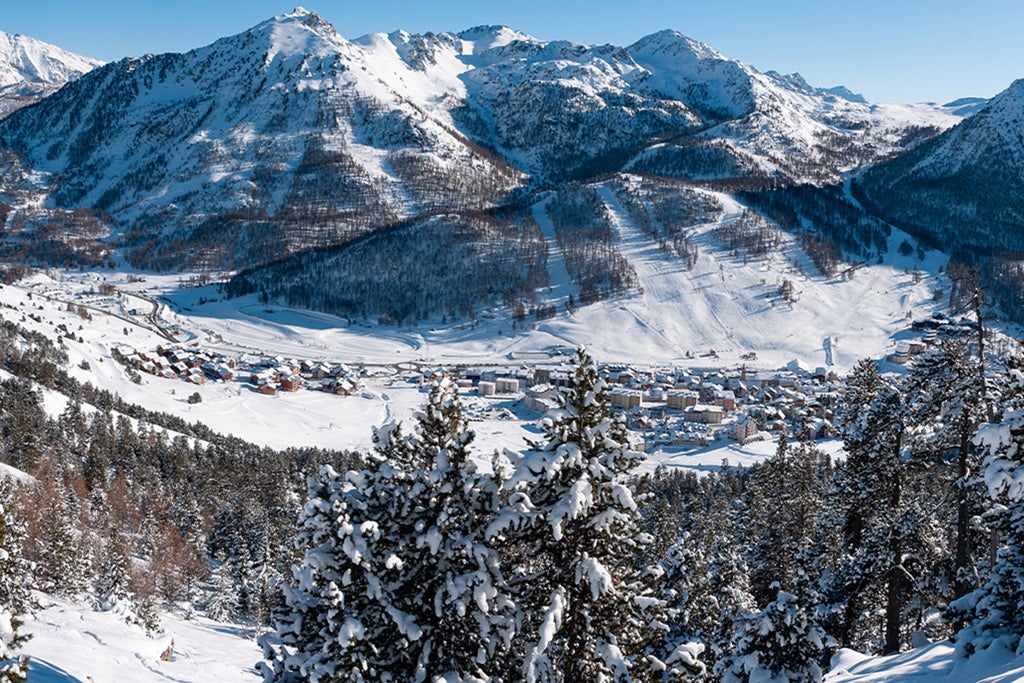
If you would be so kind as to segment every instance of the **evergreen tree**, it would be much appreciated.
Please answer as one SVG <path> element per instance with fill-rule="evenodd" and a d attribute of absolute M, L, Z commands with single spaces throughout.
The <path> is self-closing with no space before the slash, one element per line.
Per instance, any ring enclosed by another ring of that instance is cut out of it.
<path fill-rule="evenodd" d="M 22 630 L 24 617 L 31 608 L 31 599 L 28 587 L 30 568 L 27 562 L 23 559 L 21 549 L 25 534 L 24 526 L 13 513 L 11 484 L 5 478 L 0 478 L 0 663 L 0 683 L 21 683 L 28 679 L 28 657 L 17 655 L 17 651 L 31 636 Z"/>
<path fill-rule="evenodd" d="M 237 585 L 233 578 L 230 564 L 221 553 L 210 577 L 210 585 L 206 601 L 206 610 L 208 617 L 216 621 L 230 621 L 236 616 L 239 610 L 239 598 Z"/>
<path fill-rule="evenodd" d="M 302 514 L 299 541 L 306 553 L 284 591 L 286 604 L 277 621 L 282 645 L 276 648 L 264 642 L 269 663 L 262 666 L 266 680 L 288 680 L 294 673 L 317 680 L 362 681 L 487 680 L 498 670 L 513 633 L 512 603 L 505 592 L 497 554 L 484 533 L 498 512 L 500 484 L 494 478 L 477 471 L 467 451 L 472 439 L 453 385 L 446 383 L 433 387 L 424 412 L 418 416 L 416 432 L 406 435 L 397 424 L 378 431 L 372 469 L 349 473 L 343 478 L 325 467 L 319 480 L 310 481 L 310 498 Z"/>
<path fill-rule="evenodd" d="M 989 500 L 985 518 L 998 534 L 995 562 L 986 581 L 977 589 L 954 604 L 954 609 L 967 616 L 967 626 L 957 635 L 958 649 L 963 655 L 987 648 L 1000 639 L 1019 652 L 1024 645 L 1024 372 L 1020 369 L 1024 364 L 1018 360 L 1011 365 L 1001 422 L 982 424 L 974 440 L 984 449 L 984 479 L 988 490 Z"/>
<path fill-rule="evenodd" d="M 828 510 L 827 515 L 841 525 L 841 540 L 832 564 L 823 575 L 823 592 L 834 613 L 839 616 L 836 633 L 842 645 L 848 647 L 879 647 L 886 652 L 899 651 L 907 573 L 902 561 L 914 523 L 905 513 L 904 497 L 905 475 L 903 443 L 906 417 L 902 392 L 879 373 L 872 360 L 858 362 L 848 381 L 847 401 L 844 412 L 844 443 L 848 458 L 835 472 L 831 500 L 838 510 Z M 872 622 L 880 607 L 885 616 L 883 625 Z M 874 635 L 884 630 L 884 639 L 876 644 Z"/>
<path fill-rule="evenodd" d="M 930 508 L 934 510 L 933 524 L 946 531 L 943 542 L 924 563 L 932 568 L 929 579 L 942 590 L 931 602 L 940 605 L 962 597 L 975 588 L 980 570 L 976 559 L 984 554 L 983 541 L 971 521 L 983 512 L 984 488 L 979 478 L 981 463 L 979 450 L 973 440 L 976 429 L 986 419 L 986 398 L 989 388 L 980 363 L 960 340 L 947 340 L 917 359 L 908 378 L 906 390 L 909 420 L 913 427 L 911 446 L 915 461 L 935 483 L 937 490 L 931 492 Z M 962 622 L 953 626 L 958 631 Z"/>
<path fill-rule="evenodd" d="M 757 604 L 767 604 L 780 589 L 793 592 L 798 556 L 806 550 L 811 538 L 815 521 L 820 512 L 827 478 L 831 473 L 828 458 L 812 443 L 803 439 L 791 447 L 783 434 L 776 455 L 751 469 L 742 499 L 745 511 L 744 528 L 752 594 Z"/>
<path fill-rule="evenodd" d="M 772 681 L 791 683 L 818 683 L 823 679 L 819 662 L 824 651 L 826 635 L 815 619 L 817 605 L 813 602 L 813 595 L 806 595 L 802 598 L 795 594 L 778 590 L 777 595 L 763 610 L 736 621 L 736 637 L 734 653 L 721 661 L 716 669 L 722 683 L 756 683 Z"/>
<path fill-rule="evenodd" d="M 58 476 L 58 480 L 47 491 L 48 498 L 40 522 L 40 533 L 36 541 L 36 571 L 38 584 L 50 590 L 72 597 L 85 588 L 88 564 L 80 546 L 80 531 L 78 521 L 78 499 L 72 490 Z"/>
<path fill-rule="evenodd" d="M 521 550 L 524 561 L 517 578 L 525 614 L 524 630 L 520 642 L 524 659 L 523 675 L 527 681 L 644 680 L 655 678 L 651 669 L 663 666 L 654 656 L 663 639 L 663 601 L 654 597 L 651 572 L 637 565 L 637 558 L 652 540 L 640 530 L 641 521 L 632 489 L 625 478 L 643 457 L 629 448 L 624 421 L 610 419 L 606 387 L 588 354 L 580 349 L 575 358 L 572 385 L 556 418 L 543 422 L 544 439 L 525 455 L 517 473 L 521 506 L 530 520 Z"/>

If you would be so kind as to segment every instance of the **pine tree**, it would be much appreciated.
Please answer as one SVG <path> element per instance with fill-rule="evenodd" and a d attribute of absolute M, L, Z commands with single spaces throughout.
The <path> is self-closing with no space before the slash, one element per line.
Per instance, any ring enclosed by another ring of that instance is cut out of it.
<path fill-rule="evenodd" d="M 239 608 L 238 588 L 233 578 L 230 564 L 222 553 L 210 577 L 210 585 L 206 601 L 206 614 L 215 621 L 230 621 L 237 615 Z"/>
<path fill-rule="evenodd" d="M 783 434 L 776 455 L 751 469 L 742 499 L 745 508 L 744 533 L 746 537 L 747 563 L 750 568 L 751 592 L 757 604 L 767 604 L 780 589 L 793 592 L 798 556 L 806 550 L 811 538 L 815 521 L 820 511 L 827 478 L 830 474 L 828 459 L 814 444 L 803 439 L 791 447 Z"/>
<path fill-rule="evenodd" d="M 58 474 L 58 479 L 49 489 L 47 502 L 40 521 L 40 533 L 36 541 L 36 570 L 38 584 L 65 595 L 74 596 L 85 588 L 86 582 L 87 562 L 80 547 L 78 523 L 78 501 L 73 491 L 65 485 Z"/>
<path fill-rule="evenodd" d="M 31 608 L 31 599 L 28 587 L 30 568 L 22 556 L 21 549 L 25 534 L 24 526 L 13 514 L 11 485 L 5 478 L 0 478 L 0 662 L 5 662 L 0 665 L 0 683 L 21 683 L 28 679 L 28 657 L 17 655 L 17 651 L 31 636 L 22 630 L 24 617 Z"/>
<path fill-rule="evenodd" d="M 986 396 L 989 388 L 982 368 L 960 340 L 947 340 L 917 359 L 907 381 L 906 395 L 910 422 L 915 426 L 911 443 L 915 463 L 928 470 L 927 474 L 940 488 L 932 493 L 929 505 L 935 511 L 933 524 L 948 531 L 942 547 L 924 562 L 931 567 L 931 582 L 945 588 L 932 604 L 940 604 L 959 599 L 975 588 L 979 569 L 976 557 L 983 554 L 983 540 L 970 521 L 981 514 L 985 496 L 979 477 L 981 462 L 979 450 L 973 441 L 975 430 L 986 418 Z M 958 622 L 953 629 L 958 630 L 963 624 Z M 939 575 L 939 569 L 945 569 L 945 575 Z"/>
<path fill-rule="evenodd" d="M 523 548 L 528 559 L 519 571 L 519 586 L 526 614 L 521 644 L 524 663 L 522 674 L 527 681 L 653 680 L 652 666 L 661 666 L 654 655 L 663 637 L 663 602 L 653 596 L 652 574 L 635 562 L 650 539 L 640 531 L 641 522 L 632 489 L 625 478 L 643 457 L 629 448 L 624 421 L 610 419 L 606 387 L 588 354 L 581 349 L 574 360 L 573 381 L 559 416 L 542 424 L 545 439 L 524 456 L 517 473 L 523 509 L 531 513 Z"/>
<path fill-rule="evenodd" d="M 840 546 L 833 565 L 822 578 L 826 601 L 843 605 L 836 633 L 842 645 L 849 647 L 871 647 L 873 634 L 884 628 L 883 652 L 897 652 L 901 643 L 902 612 L 906 589 L 906 568 L 902 565 L 912 525 L 905 513 L 904 494 L 905 476 L 903 439 L 906 431 L 903 395 L 896 386 L 881 376 L 872 360 L 858 362 L 848 381 L 847 401 L 844 412 L 844 443 L 848 458 L 836 471 L 833 481 L 832 501 L 840 510 L 827 512 L 842 525 Z M 884 625 L 869 623 L 880 605 L 885 615 Z"/>
<path fill-rule="evenodd" d="M 763 610 L 736 621 L 736 638 L 734 654 L 723 659 L 716 669 L 722 683 L 757 683 L 769 681 L 792 683 L 819 683 L 823 678 L 819 663 L 825 648 L 826 635 L 815 619 L 816 607 L 812 595 L 801 596 L 778 589 L 777 595 Z"/>
<path fill-rule="evenodd" d="M 1024 644 L 1024 447 L 1024 362 L 1017 358 L 1011 365 L 1001 422 L 980 425 L 975 440 L 984 450 L 984 479 L 987 486 L 989 498 L 985 519 L 998 533 L 998 546 L 994 563 L 985 582 L 977 589 L 955 603 L 954 609 L 967 616 L 967 626 L 957 635 L 958 651 L 963 654 L 970 654 L 988 647 L 999 640 L 1004 640 L 1010 648 L 1019 651 Z"/>
<path fill-rule="evenodd" d="M 413 433 L 405 435 L 399 425 L 390 425 L 376 433 L 377 450 L 368 469 L 341 477 L 326 467 L 319 480 L 310 480 L 310 496 L 301 519 L 299 542 L 306 552 L 284 590 L 286 605 L 277 618 L 281 647 L 264 642 L 268 663 L 262 666 L 266 680 L 286 680 L 295 673 L 320 680 L 373 681 L 475 680 L 491 678 L 501 665 L 513 631 L 512 603 L 504 591 L 498 556 L 485 533 L 498 511 L 500 482 L 477 471 L 467 451 L 471 440 L 453 384 L 435 385 Z"/>

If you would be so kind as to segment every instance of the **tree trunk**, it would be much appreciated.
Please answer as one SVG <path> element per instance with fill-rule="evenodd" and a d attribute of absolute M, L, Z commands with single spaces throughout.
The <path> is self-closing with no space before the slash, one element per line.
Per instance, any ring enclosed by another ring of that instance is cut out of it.
<path fill-rule="evenodd" d="M 957 519 L 954 564 L 954 587 L 953 600 L 958 599 L 966 595 L 972 588 L 970 568 L 972 561 L 970 530 L 970 504 L 967 478 L 970 441 L 966 424 L 961 433 L 957 463 Z M 958 618 L 953 625 L 954 632 L 959 632 L 964 626 L 963 618 Z"/>
<path fill-rule="evenodd" d="M 897 438 L 895 448 L 895 464 L 890 501 L 890 510 L 895 517 L 893 527 L 890 531 L 889 543 L 890 567 L 888 573 L 887 597 L 885 611 L 885 641 L 883 654 L 899 653 L 901 642 L 902 613 L 905 590 L 905 577 L 902 565 L 903 530 L 901 526 L 900 512 L 902 467 L 901 456 L 901 438 Z"/>

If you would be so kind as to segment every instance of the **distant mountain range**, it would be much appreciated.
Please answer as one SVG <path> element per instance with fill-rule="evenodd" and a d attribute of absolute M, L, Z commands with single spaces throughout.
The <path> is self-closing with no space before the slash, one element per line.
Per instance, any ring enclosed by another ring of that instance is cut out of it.
<path fill-rule="evenodd" d="M 735 195 L 769 220 L 837 241 L 849 258 L 866 258 L 885 238 L 845 234 L 888 221 L 909 226 L 925 243 L 946 244 L 949 229 L 922 218 L 955 203 L 946 214 L 974 230 L 1020 235 L 1020 197 L 1021 82 L 989 103 L 968 98 L 945 105 L 876 105 L 842 87 L 816 88 L 799 76 L 757 71 L 675 31 L 661 31 L 626 47 L 539 40 L 504 26 L 483 26 L 456 33 L 413 35 L 401 31 L 347 40 L 316 13 L 301 8 L 184 54 L 147 55 L 104 65 L 43 46 L 0 52 L 0 80 L 6 90 L 44 81 L 62 89 L 0 120 L 0 146 L 13 155 L 0 194 L 11 215 L 23 214 L 22 255 L 35 231 L 53 222 L 31 218 L 32 206 L 91 211 L 104 228 L 85 232 L 138 266 L 162 269 L 251 269 L 311 250 L 338 250 L 376 233 L 427 224 L 443 240 L 437 221 L 476 228 L 451 232 L 474 240 L 500 222 L 531 231 L 531 207 L 543 197 L 563 196 L 568 188 L 624 173 L 654 184 L 678 182 Z M 842 210 L 812 211 L 800 186 L 845 205 Z M 863 207 L 838 188 L 852 175 Z M 37 65 L 9 78 L 6 64 Z M 980 232 L 971 244 L 992 243 Z M 867 208 L 873 217 L 848 219 Z M 995 243 L 1016 247 L 1015 236 Z"/>
<path fill-rule="evenodd" d="M 101 61 L 74 54 L 53 45 L 22 35 L 13 35 L 0 31 L 0 119 L 21 107 L 35 102 L 57 90 L 65 84 L 102 65 Z"/>

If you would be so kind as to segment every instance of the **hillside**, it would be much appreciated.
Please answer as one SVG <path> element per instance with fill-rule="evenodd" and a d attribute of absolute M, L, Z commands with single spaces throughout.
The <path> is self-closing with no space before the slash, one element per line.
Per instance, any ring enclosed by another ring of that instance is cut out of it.
<path fill-rule="evenodd" d="M 1018 319 L 1024 310 L 1019 293 L 1024 279 L 1020 254 L 1024 249 L 1024 208 L 1015 198 L 1024 194 L 1024 80 L 1019 80 L 994 98 L 980 111 L 948 131 L 907 153 L 871 167 L 856 177 L 855 190 L 874 213 L 899 225 L 926 244 L 941 248 L 963 262 L 980 265 L 982 276 L 993 300 Z"/>
<path fill-rule="evenodd" d="M 50 44 L 22 35 L 14 35 L 0 31 L 0 119 L 19 109 L 35 102 L 56 91 L 65 84 L 102 65 L 101 61 L 75 54 Z"/>
<path fill-rule="evenodd" d="M 153 269 L 238 269 L 274 261 L 307 249 L 339 246 L 380 229 L 439 214 L 485 211 L 519 198 L 525 190 L 558 189 L 563 182 L 625 169 L 670 177 L 764 184 L 838 181 L 844 171 L 908 147 L 960 120 L 949 108 L 867 104 L 844 90 L 812 88 L 799 77 L 760 72 L 672 30 L 653 34 L 628 47 L 582 45 L 565 41 L 541 41 L 505 27 L 483 26 L 456 33 L 413 35 L 400 31 L 348 40 L 315 13 L 300 9 L 189 52 L 128 58 L 96 69 L 45 100 L 0 122 L 0 145 L 18 154 L 23 167 L 61 182 L 41 188 L 43 204 L 51 209 L 100 211 L 106 237 L 99 238 L 135 266 Z M 11 204 L 11 211 L 32 215 L 36 204 Z"/>

